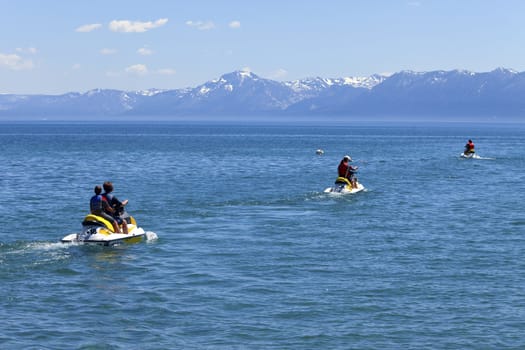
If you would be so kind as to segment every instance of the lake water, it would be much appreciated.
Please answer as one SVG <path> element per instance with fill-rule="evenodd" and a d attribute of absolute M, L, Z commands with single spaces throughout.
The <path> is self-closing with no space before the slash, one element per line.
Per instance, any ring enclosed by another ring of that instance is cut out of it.
<path fill-rule="evenodd" d="M 515 349 L 525 347 L 525 125 L 402 124 L 290 125 L 209 125 L 124 123 L 120 124 L 4 123 L 0 125 L 0 281 L 2 293 L 0 300 L 0 349 Z M 67 233 L 78 232 L 95 185 L 108 180 L 114 183 L 116 197 L 129 200 L 128 210 L 146 231 L 154 232 L 159 238 L 133 245 L 113 247 L 91 247 L 58 243 Z M 333 184 L 338 163 L 346 153 L 353 157 L 366 192 L 345 196 L 331 196 L 322 191 Z M 468 138 L 474 139 L 481 160 L 466 160 L 458 158 Z M 320 157 L 315 152 L 319 147 L 326 152 Z"/>

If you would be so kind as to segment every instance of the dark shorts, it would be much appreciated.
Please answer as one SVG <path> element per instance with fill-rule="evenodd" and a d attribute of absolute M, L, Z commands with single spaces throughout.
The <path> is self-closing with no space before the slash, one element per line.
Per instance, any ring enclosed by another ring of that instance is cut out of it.
<path fill-rule="evenodd" d="M 115 220 L 112 216 L 104 212 L 100 211 L 101 212 L 94 212 L 94 216 L 95 215 L 99 216 L 105 219 L 111 223 Z"/>

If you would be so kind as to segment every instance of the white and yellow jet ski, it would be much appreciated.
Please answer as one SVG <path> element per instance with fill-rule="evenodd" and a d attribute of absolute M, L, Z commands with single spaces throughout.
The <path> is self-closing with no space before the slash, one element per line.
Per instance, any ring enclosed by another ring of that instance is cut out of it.
<path fill-rule="evenodd" d="M 473 159 L 480 159 L 482 158 L 473 151 L 464 151 L 464 152 L 460 154 L 461 159 L 462 158 Z"/>
<path fill-rule="evenodd" d="M 334 186 L 325 189 L 324 192 L 325 193 L 350 194 L 352 194 L 360 192 L 364 190 L 365 188 L 362 184 L 358 182 L 356 183 L 357 187 L 353 187 L 350 181 L 346 178 L 342 177 L 338 177 L 335 182 Z"/>
<path fill-rule="evenodd" d="M 88 214 L 84 219 L 82 223 L 82 232 L 70 234 L 62 238 L 61 242 L 66 243 L 79 243 L 106 246 L 110 246 L 125 243 L 137 243 L 143 240 L 146 234 L 144 230 L 138 226 L 134 218 L 126 214 L 123 219 L 127 221 L 128 234 L 120 233 L 115 233 L 112 223 L 102 217 L 91 214 Z"/>

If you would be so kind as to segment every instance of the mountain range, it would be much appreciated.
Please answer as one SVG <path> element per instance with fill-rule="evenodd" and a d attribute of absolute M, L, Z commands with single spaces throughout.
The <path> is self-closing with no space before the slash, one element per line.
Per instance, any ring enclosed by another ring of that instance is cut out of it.
<path fill-rule="evenodd" d="M 347 118 L 428 118 L 501 120 L 505 119 L 522 120 L 525 113 L 525 73 L 501 68 L 489 72 L 479 73 L 462 70 L 425 72 L 403 71 L 388 76 L 380 75 L 331 79 L 319 77 L 283 82 L 262 78 L 251 72 L 241 71 L 232 72 L 193 88 L 166 90 L 153 89 L 141 91 L 128 91 L 97 89 L 82 93 L 73 92 L 60 95 L 34 95 L 0 94 L 0 119 L 66 119 L 77 120 L 112 118 L 162 117 L 167 118 L 201 116 L 214 117 L 293 116 L 325 118 L 332 116 Z"/>

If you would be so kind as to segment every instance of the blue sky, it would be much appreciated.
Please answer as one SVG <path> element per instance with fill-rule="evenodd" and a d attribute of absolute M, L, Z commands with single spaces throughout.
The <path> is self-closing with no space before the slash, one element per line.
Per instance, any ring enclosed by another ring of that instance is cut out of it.
<path fill-rule="evenodd" d="M 185 1 L 85 0 L 66 1 L 62 0 L 0 0 L 0 93 L 57 94 L 73 91 L 83 92 L 97 88 L 132 90 L 155 88 L 169 89 L 193 87 L 232 71 L 244 69 L 263 77 L 278 80 L 291 80 L 316 76 L 326 77 L 363 76 L 407 70 L 421 71 L 461 69 L 484 72 L 503 67 L 525 72 L 525 0 L 459 0 L 325 0 L 321 1 L 305 0 L 189 0 Z"/>

